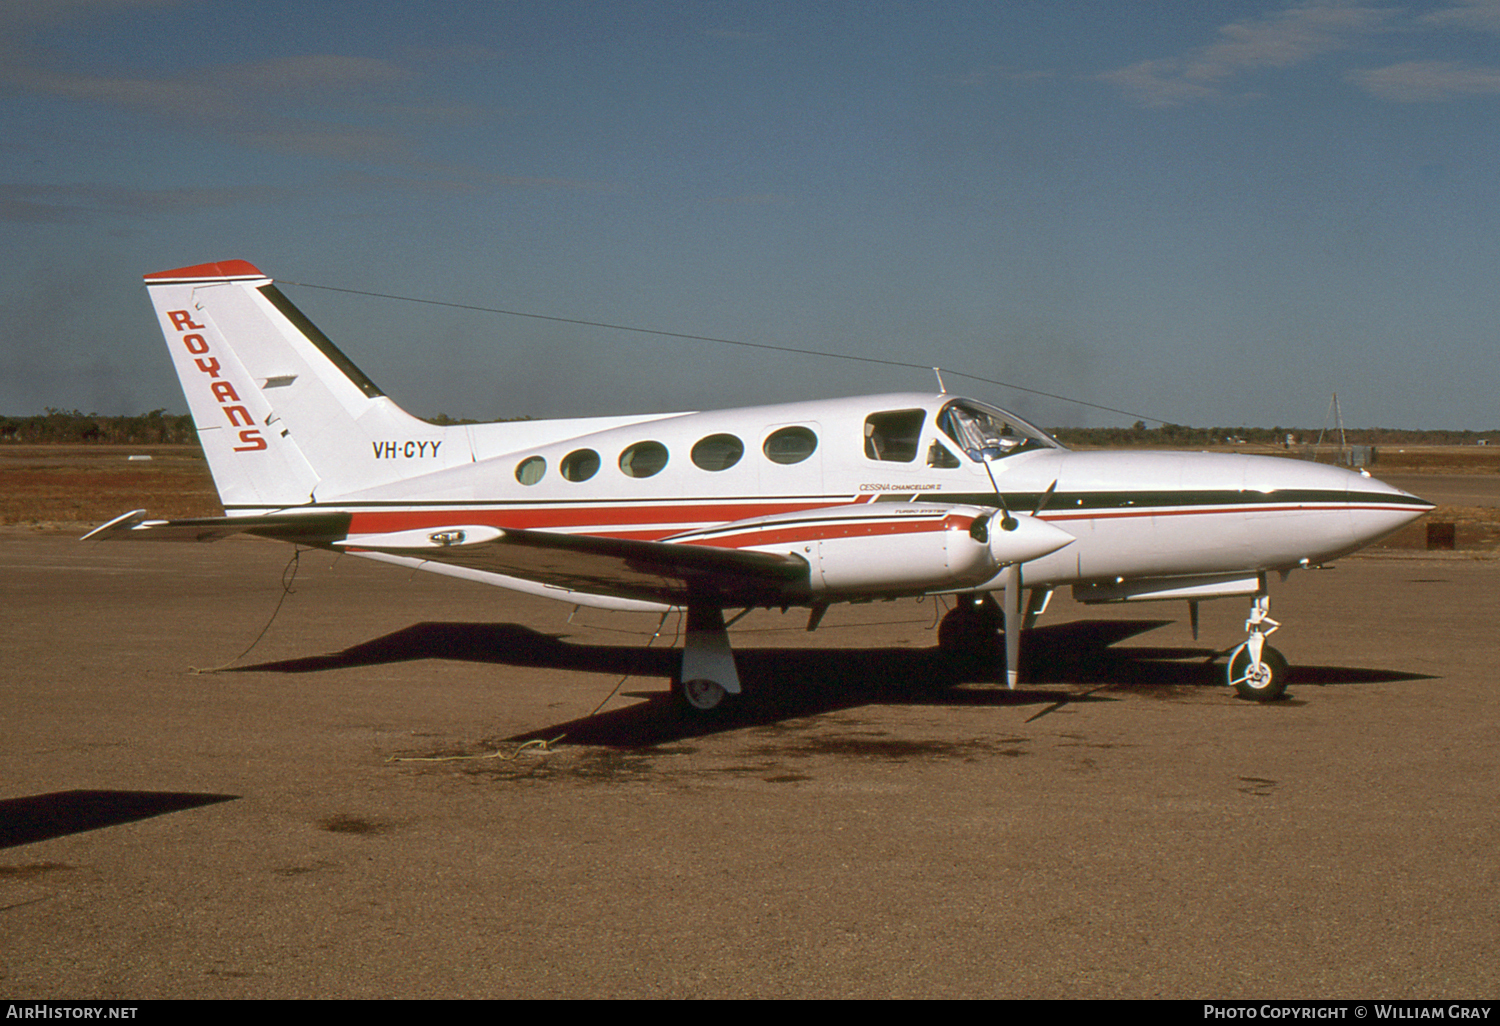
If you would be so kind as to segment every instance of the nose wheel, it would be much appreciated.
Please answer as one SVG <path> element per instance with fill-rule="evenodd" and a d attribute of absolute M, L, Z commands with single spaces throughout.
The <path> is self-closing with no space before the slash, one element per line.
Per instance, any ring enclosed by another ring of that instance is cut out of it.
<path fill-rule="evenodd" d="M 1240 697 L 1261 702 L 1273 701 L 1283 696 L 1286 688 L 1287 662 L 1278 650 L 1270 646 L 1263 646 L 1259 661 L 1251 658 L 1248 643 L 1237 649 L 1228 663 L 1227 683 L 1234 688 Z"/>
<path fill-rule="evenodd" d="M 1281 625 L 1269 616 L 1269 596 L 1263 592 L 1254 597 L 1250 615 L 1246 622 L 1247 640 L 1232 652 L 1228 665 L 1226 683 L 1235 689 L 1239 697 L 1261 702 L 1275 701 L 1283 696 L 1287 685 L 1288 663 L 1280 652 L 1266 643 L 1266 637 Z"/>

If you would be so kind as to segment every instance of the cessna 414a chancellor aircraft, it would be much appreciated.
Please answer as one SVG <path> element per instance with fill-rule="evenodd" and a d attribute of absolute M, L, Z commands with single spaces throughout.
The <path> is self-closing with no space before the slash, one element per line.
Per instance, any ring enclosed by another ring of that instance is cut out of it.
<path fill-rule="evenodd" d="M 86 537 L 209 540 L 244 532 L 595 607 L 686 612 L 687 630 L 674 692 L 685 709 L 707 714 L 742 692 L 723 613 L 760 607 L 809 607 L 812 630 L 831 603 L 931 594 L 955 597 L 937 638 L 956 660 L 999 659 L 1002 624 L 1008 685 L 1016 686 L 1021 626 L 1041 614 L 1055 586 L 1068 585 L 1083 603 L 1171 599 L 1198 601 L 1237 595 L 1252 599 L 1246 639 L 1228 659 L 1227 682 L 1245 696 L 1269 701 L 1283 693 L 1287 663 L 1264 639 L 1279 625 L 1269 617 L 1267 575 L 1320 564 L 1363 547 L 1426 513 L 1431 504 L 1362 474 L 1304 461 L 1247 455 L 1167 452 L 1074 452 L 1005 410 L 945 392 L 883 395 L 717 411 L 449 426 L 432 425 L 402 411 L 251 263 L 228 261 L 155 273 L 145 279 L 227 515 L 160 522 L 134 510 Z"/>

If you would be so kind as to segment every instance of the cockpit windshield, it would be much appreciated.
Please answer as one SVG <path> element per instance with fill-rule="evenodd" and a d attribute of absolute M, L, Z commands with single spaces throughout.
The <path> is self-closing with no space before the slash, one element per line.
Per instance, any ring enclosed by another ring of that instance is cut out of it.
<path fill-rule="evenodd" d="M 1061 448 L 1060 444 L 1048 434 L 1009 413 L 968 400 L 954 400 L 941 409 L 937 419 L 938 426 L 974 461 L 995 460 L 1025 451 L 1047 448 Z"/>

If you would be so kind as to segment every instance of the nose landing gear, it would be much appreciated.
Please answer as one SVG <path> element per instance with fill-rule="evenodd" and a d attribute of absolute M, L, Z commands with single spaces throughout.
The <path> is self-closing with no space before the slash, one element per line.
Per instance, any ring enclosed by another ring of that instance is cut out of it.
<path fill-rule="evenodd" d="M 1288 663 L 1280 652 L 1266 643 L 1267 636 L 1279 628 L 1280 624 L 1269 616 L 1269 595 L 1263 592 L 1253 597 L 1250 615 L 1246 622 L 1247 640 L 1232 652 L 1228 664 L 1226 683 L 1235 689 L 1240 697 L 1261 702 L 1272 701 L 1283 697 L 1287 684 Z"/>

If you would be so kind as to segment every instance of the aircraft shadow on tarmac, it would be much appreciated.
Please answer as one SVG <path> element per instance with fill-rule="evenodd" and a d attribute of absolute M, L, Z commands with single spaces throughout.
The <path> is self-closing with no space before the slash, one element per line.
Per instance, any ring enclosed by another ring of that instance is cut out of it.
<path fill-rule="evenodd" d="M 196 793 L 105 790 L 72 790 L 39 795 L 0 800 L 0 848 L 22 845 L 135 821 L 169 813 L 237 799 L 236 795 Z"/>
<path fill-rule="evenodd" d="M 1171 698 L 1189 689 L 1224 688 L 1224 668 L 1220 652 L 1209 648 L 1134 647 L 1115 649 L 1114 644 L 1172 622 L 1163 620 L 1081 621 L 1038 628 L 1027 633 L 1020 673 L 1027 686 L 1008 691 L 1001 660 L 979 673 L 961 671 L 937 648 L 810 649 L 736 647 L 735 655 L 743 685 L 755 697 L 705 722 L 679 716 L 667 690 L 626 691 L 625 696 L 646 700 L 633 706 L 554 725 L 510 739 L 520 741 L 566 736 L 571 743 L 633 747 L 871 704 L 970 706 L 1044 706 L 1033 719 L 1067 704 L 1115 700 L 1101 691 Z M 671 678 L 680 658 L 676 649 L 576 644 L 517 624 L 431 622 L 414 625 L 336 653 L 233 668 L 235 672 L 303 673 L 434 658 L 636 677 Z M 1390 670 L 1301 665 L 1290 670 L 1289 688 L 1427 679 L 1421 675 Z M 1032 685 L 1067 685 L 1070 691 L 1042 690 Z"/>

